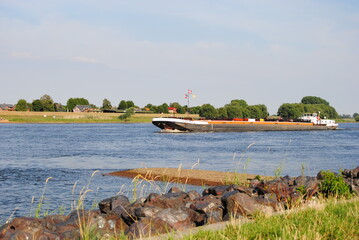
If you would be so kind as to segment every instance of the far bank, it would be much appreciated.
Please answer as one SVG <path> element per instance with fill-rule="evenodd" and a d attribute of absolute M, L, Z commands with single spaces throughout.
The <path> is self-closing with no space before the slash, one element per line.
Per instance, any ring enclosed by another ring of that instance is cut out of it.
<path fill-rule="evenodd" d="M 136 113 L 128 119 L 124 121 L 118 118 L 123 113 L 108 113 L 86 112 L 77 113 L 73 112 L 30 112 L 8 111 L 0 112 L 0 118 L 5 119 L 9 121 L 9 123 L 150 123 L 152 120 L 152 118 L 160 116 L 167 117 L 174 116 L 174 114 L 152 114 Z M 188 114 L 175 114 L 175 116 L 184 117 L 199 117 L 195 114 L 186 115 Z"/>

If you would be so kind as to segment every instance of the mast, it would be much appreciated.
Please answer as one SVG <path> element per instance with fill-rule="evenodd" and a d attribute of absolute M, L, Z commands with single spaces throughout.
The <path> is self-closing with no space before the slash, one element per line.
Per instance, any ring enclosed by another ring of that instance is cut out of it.
<path fill-rule="evenodd" d="M 187 115 L 189 115 L 189 108 L 190 104 L 189 106 L 190 102 L 190 99 L 189 101 L 191 94 L 192 96 L 192 90 L 190 89 L 188 89 L 186 95 L 185 93 L 185 97 L 187 100 Z"/>

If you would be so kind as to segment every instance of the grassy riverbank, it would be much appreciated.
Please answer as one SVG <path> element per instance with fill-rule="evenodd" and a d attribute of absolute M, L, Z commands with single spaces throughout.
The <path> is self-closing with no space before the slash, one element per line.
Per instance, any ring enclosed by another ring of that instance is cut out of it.
<path fill-rule="evenodd" d="M 118 117 L 122 114 L 118 113 L 85 113 L 63 112 L 7 112 L 3 111 L 5 112 L 0 112 L 0 118 L 7 119 L 11 123 L 150 123 L 154 117 L 165 116 L 171 116 L 171 114 L 135 114 L 128 119 L 127 121 L 121 120 Z M 178 114 L 175 116 L 186 116 L 188 115 L 182 114 Z M 189 115 L 192 117 L 198 117 L 198 115 Z"/>
<path fill-rule="evenodd" d="M 149 114 L 139 113 L 135 114 L 125 121 L 118 118 L 122 113 L 85 113 L 63 112 L 18 112 L 16 111 L 12 112 L 2 111 L 0 114 L 0 119 L 5 119 L 12 123 L 150 123 L 154 117 L 158 117 L 162 116 L 165 117 L 172 116 L 172 114 Z M 343 123 L 352 123 L 356 121 L 353 119 L 336 119 L 336 122 Z M 184 117 L 188 116 L 187 114 L 176 114 L 176 116 Z M 200 116 L 196 114 L 190 114 L 189 116 L 195 118 Z"/>
<path fill-rule="evenodd" d="M 289 211 L 283 214 L 267 217 L 263 215 L 256 215 L 253 222 L 241 224 L 239 221 L 232 220 L 224 229 L 216 231 L 206 230 L 201 230 L 194 234 L 187 235 L 182 239 L 191 240 L 202 239 L 206 240 L 231 239 L 359 239 L 359 198 L 349 201 L 338 202 L 336 199 L 328 200 L 321 204 L 314 204 L 310 207 Z M 169 239 L 174 239 L 170 237 Z"/>

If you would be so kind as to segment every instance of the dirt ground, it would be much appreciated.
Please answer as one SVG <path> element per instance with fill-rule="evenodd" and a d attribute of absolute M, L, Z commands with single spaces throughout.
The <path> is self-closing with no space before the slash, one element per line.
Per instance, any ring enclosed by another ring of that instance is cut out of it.
<path fill-rule="evenodd" d="M 132 178 L 136 177 L 148 180 L 162 181 L 201 186 L 205 185 L 208 186 L 212 186 L 235 183 L 246 183 L 249 179 L 253 179 L 258 175 L 241 173 L 225 172 L 191 169 L 165 168 L 140 168 L 138 169 L 131 169 L 129 170 L 112 172 L 104 175 L 107 175 Z M 273 177 L 267 176 L 260 176 L 261 179 L 267 180 Z"/>

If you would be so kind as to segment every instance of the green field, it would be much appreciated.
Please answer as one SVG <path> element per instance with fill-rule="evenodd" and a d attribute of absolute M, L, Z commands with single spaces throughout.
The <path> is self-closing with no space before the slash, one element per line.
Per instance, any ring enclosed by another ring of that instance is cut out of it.
<path fill-rule="evenodd" d="M 0 118 L 8 120 L 11 123 L 150 123 L 154 117 L 171 116 L 171 114 L 145 114 L 139 113 L 135 114 L 125 121 L 118 118 L 122 113 L 84 113 L 62 112 L 7 112 L 3 111 L 5 112 L 0 112 Z M 176 116 L 188 116 L 183 114 L 176 114 Z M 189 115 L 192 117 L 198 117 L 198 115 Z"/>

